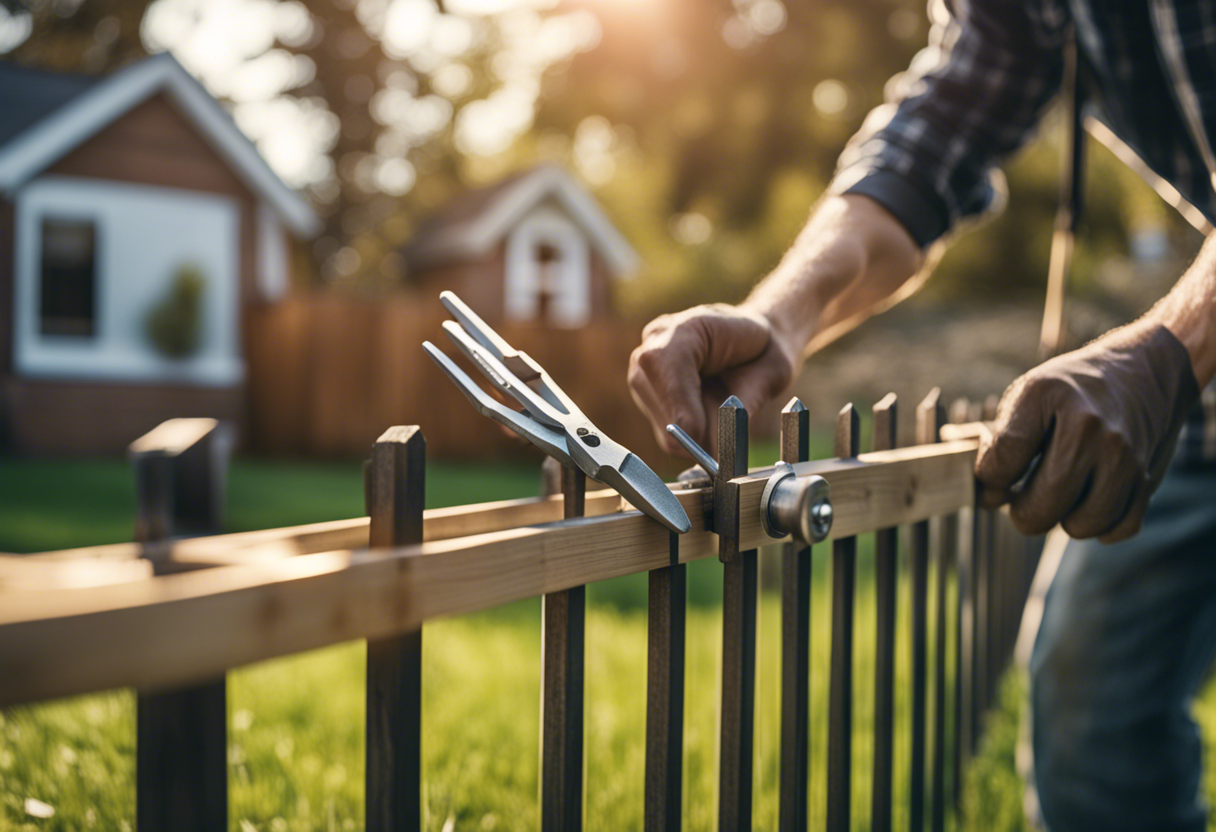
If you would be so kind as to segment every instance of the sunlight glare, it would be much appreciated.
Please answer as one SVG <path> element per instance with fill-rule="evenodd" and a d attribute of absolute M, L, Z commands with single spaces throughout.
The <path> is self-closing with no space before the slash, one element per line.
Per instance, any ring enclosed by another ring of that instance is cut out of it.
<path fill-rule="evenodd" d="M 847 108 L 849 101 L 849 93 L 844 84 L 834 79 L 828 79 L 817 84 L 812 95 L 812 100 L 815 107 L 819 112 L 825 115 L 836 115 L 842 112 Z"/>
<path fill-rule="evenodd" d="M 384 48 L 391 57 L 400 58 L 407 58 L 428 43 L 439 12 L 431 0 L 393 0 L 385 15 L 383 37 Z"/>

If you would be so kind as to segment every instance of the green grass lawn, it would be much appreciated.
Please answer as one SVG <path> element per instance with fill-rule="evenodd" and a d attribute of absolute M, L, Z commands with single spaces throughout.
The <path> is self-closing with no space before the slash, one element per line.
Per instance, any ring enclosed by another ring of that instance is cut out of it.
<path fill-rule="evenodd" d="M 539 601 L 534 600 L 428 626 L 425 632 L 424 751 L 428 829 L 517 830 L 536 829 L 540 653 Z M 354 643 L 243 668 L 229 674 L 231 828 L 238 831 L 362 829 L 364 690 L 362 644 Z M 134 826 L 134 699 L 129 691 L 117 691 L 0 712 L 0 829 L 128 829 Z M 591 586 L 587 628 L 586 829 L 634 830 L 641 827 L 646 655 L 645 575 Z M 133 516 L 132 480 L 124 462 L 0 460 L 0 551 L 26 551 L 128 540 Z M 715 777 L 721 632 L 719 563 L 710 559 L 690 565 L 686 687 L 684 819 L 690 831 L 716 827 Z M 229 479 L 229 529 L 239 530 L 356 516 L 362 513 L 361 465 L 236 460 Z M 961 829 L 1020 830 L 1020 788 L 1011 759 L 1021 698 L 1019 679 L 1010 677 L 982 755 L 969 773 Z M 777 813 L 780 603 L 770 590 L 761 596 L 759 629 L 755 758 L 756 828 L 775 828 Z M 874 602 L 871 580 L 872 544 L 866 536 L 859 547 L 854 766 L 854 829 L 868 829 Z M 826 546 L 817 550 L 813 587 L 811 824 L 823 824 L 829 593 Z M 534 466 L 428 466 L 428 506 L 532 495 L 540 479 Z M 905 683 L 897 695 L 896 784 L 906 783 L 908 715 Z M 53 817 L 37 818 L 26 812 L 31 797 L 54 808 Z M 896 797 L 896 828 L 906 827 L 906 795 L 901 786 Z M 762 585 L 773 586 L 777 560 L 762 557 Z M 898 657 L 900 678 L 906 679 L 909 660 L 905 637 Z M 771 461 L 772 447 L 761 449 L 753 462 Z M 900 600 L 902 616 L 908 609 L 906 584 Z"/>

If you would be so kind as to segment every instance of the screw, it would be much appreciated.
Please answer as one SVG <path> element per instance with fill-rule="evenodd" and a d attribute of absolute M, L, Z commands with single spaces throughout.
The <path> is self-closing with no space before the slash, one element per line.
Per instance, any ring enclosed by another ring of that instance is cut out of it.
<path fill-rule="evenodd" d="M 834 514 L 832 506 L 829 501 L 820 501 L 812 509 L 812 518 L 816 528 L 816 531 L 825 536 L 832 524 Z"/>

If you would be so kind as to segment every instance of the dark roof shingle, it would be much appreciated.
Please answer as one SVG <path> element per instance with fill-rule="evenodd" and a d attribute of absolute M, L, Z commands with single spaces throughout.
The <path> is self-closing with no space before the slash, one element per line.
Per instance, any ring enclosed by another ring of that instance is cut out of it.
<path fill-rule="evenodd" d="M 4 145 L 103 79 L 99 77 L 34 69 L 10 62 L 0 61 L 0 146 Z"/>

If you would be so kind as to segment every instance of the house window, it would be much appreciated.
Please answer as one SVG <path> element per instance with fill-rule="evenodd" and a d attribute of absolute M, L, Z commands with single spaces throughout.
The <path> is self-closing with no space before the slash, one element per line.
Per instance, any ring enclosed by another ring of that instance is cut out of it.
<path fill-rule="evenodd" d="M 536 305 L 536 318 L 545 322 L 551 322 L 557 297 L 560 291 L 560 280 L 561 252 L 555 247 L 547 243 L 536 246 L 535 262 L 538 279 Z"/>
<path fill-rule="evenodd" d="M 96 228 L 92 221 L 68 220 L 47 217 L 41 222 L 40 298 L 39 330 L 41 335 L 90 337 L 96 335 Z"/>
<path fill-rule="evenodd" d="M 542 206 L 520 221 L 509 237 L 506 248 L 504 313 L 507 320 L 538 321 L 554 327 L 580 327 L 590 318 L 590 255 L 588 238 L 565 214 Z"/>

